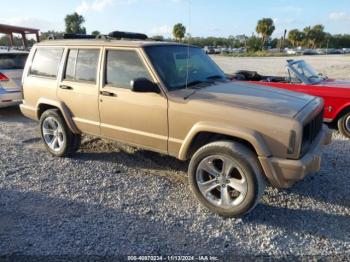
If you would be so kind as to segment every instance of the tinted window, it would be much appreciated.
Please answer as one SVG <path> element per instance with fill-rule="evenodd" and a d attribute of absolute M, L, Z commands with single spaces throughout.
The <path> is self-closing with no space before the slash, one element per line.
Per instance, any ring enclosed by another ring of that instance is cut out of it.
<path fill-rule="evenodd" d="M 63 50 L 62 48 L 38 48 L 35 54 L 32 65 L 30 73 L 34 75 L 49 77 L 57 77 L 58 70 Z"/>
<path fill-rule="evenodd" d="M 132 51 L 109 50 L 107 53 L 107 64 L 106 79 L 106 83 L 117 87 L 124 88 L 130 88 L 130 81 L 140 77 L 151 79 L 150 75 L 139 57 L 136 52 Z"/>
<path fill-rule="evenodd" d="M 99 50 L 95 50 L 87 49 L 85 50 L 79 50 L 78 53 L 75 72 L 75 80 L 80 81 L 85 81 L 96 82 L 97 69 L 98 63 L 99 54 Z"/>
<path fill-rule="evenodd" d="M 173 90 L 182 89 L 197 83 L 205 83 L 213 81 L 226 81 L 225 75 L 222 71 L 205 53 L 202 49 L 196 47 L 178 46 L 177 45 L 171 46 L 160 46 L 152 46 L 144 47 L 154 67 L 163 81 L 167 86 L 169 90 Z"/>
<path fill-rule="evenodd" d="M 75 64 L 78 52 L 77 49 L 73 49 L 69 51 L 67 62 L 65 75 L 65 79 L 70 80 L 74 80 L 75 78 Z"/>
<path fill-rule="evenodd" d="M 28 54 L 0 54 L 0 69 L 13 69 L 11 70 L 18 69 L 23 69 L 25 65 L 25 64 Z"/>

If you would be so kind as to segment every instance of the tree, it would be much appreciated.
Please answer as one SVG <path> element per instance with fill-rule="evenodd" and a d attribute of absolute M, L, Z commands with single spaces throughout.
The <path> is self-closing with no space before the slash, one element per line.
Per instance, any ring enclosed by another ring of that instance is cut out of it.
<path fill-rule="evenodd" d="M 268 39 L 272 34 L 275 30 L 275 28 L 273 20 L 270 18 L 264 18 L 260 20 L 259 20 L 256 27 L 256 32 L 261 35 L 262 38 L 261 49 L 263 49 L 265 44 Z"/>
<path fill-rule="evenodd" d="M 48 30 L 50 31 L 42 32 L 40 36 L 40 41 L 46 40 L 47 39 L 51 36 L 59 37 L 63 36 L 64 32 L 56 31 L 52 30 Z"/>
<path fill-rule="evenodd" d="M 313 46 L 314 48 L 319 47 L 320 47 L 323 41 L 325 40 L 326 34 L 324 31 L 324 26 L 320 24 L 316 25 L 312 28 L 313 35 L 312 33 L 312 38 L 314 46 Z"/>
<path fill-rule="evenodd" d="M 300 45 L 303 40 L 304 40 L 305 36 L 304 32 L 302 32 L 297 29 L 292 29 L 294 30 L 290 30 L 288 34 L 288 40 L 290 40 L 294 48 L 295 47 L 298 45 Z"/>
<path fill-rule="evenodd" d="M 237 39 L 239 43 L 238 46 L 234 46 L 237 47 L 239 47 L 244 46 L 247 50 L 247 40 L 249 39 L 246 35 L 242 34 L 244 35 L 237 35 L 236 38 Z"/>
<path fill-rule="evenodd" d="M 91 35 L 96 36 L 100 35 L 101 33 L 99 31 L 95 30 L 96 31 L 92 31 Z"/>
<path fill-rule="evenodd" d="M 261 47 L 261 42 L 259 38 L 257 36 L 253 35 L 252 36 L 248 38 L 246 47 L 248 52 L 253 52 L 258 51 Z"/>
<path fill-rule="evenodd" d="M 321 45 L 325 38 L 326 34 L 324 31 L 324 26 L 319 24 L 312 27 L 311 26 L 307 27 L 304 28 L 305 37 L 307 44 L 308 47 L 311 48 L 315 48 L 320 45 Z"/>
<path fill-rule="evenodd" d="M 82 26 L 85 21 L 85 18 L 81 15 L 75 12 L 75 13 L 68 15 L 66 15 L 65 20 L 66 29 L 66 33 L 81 34 L 86 34 L 86 28 Z"/>
<path fill-rule="evenodd" d="M 175 25 L 174 24 L 173 30 L 173 34 L 175 38 L 181 42 L 181 41 L 184 37 L 186 32 L 186 27 L 180 23 L 179 23 Z"/>

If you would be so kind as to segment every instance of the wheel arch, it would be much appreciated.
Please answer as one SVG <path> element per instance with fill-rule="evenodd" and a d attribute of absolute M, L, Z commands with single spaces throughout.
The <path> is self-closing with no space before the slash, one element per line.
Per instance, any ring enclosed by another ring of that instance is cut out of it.
<path fill-rule="evenodd" d="M 253 130 L 214 123 L 199 123 L 194 126 L 186 137 L 180 149 L 178 158 L 182 160 L 186 160 L 190 158 L 194 153 L 198 149 L 202 146 L 208 143 L 221 140 L 227 140 L 239 142 L 245 145 L 254 152 L 258 156 L 270 156 L 271 154 L 262 137 L 259 133 Z"/>
<path fill-rule="evenodd" d="M 80 134 L 81 132 L 80 131 L 75 124 L 72 118 L 72 114 L 64 103 L 60 101 L 51 100 L 49 99 L 42 98 L 40 99 L 39 99 L 36 108 L 37 106 L 37 119 L 41 119 L 40 118 L 43 112 L 50 109 L 58 109 L 60 113 L 64 119 L 69 129 L 75 134 Z"/>
<path fill-rule="evenodd" d="M 335 118 L 334 119 L 335 122 L 337 122 L 341 117 L 345 115 L 345 114 L 350 112 L 350 103 L 343 106 L 343 107 L 339 109 L 337 113 Z"/>

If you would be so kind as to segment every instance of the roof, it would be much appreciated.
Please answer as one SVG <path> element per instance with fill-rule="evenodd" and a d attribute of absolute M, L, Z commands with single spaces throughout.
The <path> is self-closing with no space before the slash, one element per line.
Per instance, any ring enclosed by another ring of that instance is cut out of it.
<path fill-rule="evenodd" d="M 39 32 L 39 29 L 30 28 L 15 26 L 10 25 L 0 24 L 0 32 L 3 33 L 9 34 L 12 33 L 17 33 L 22 34 L 20 33 L 31 34 L 35 34 Z"/>
<path fill-rule="evenodd" d="M 143 47 L 147 46 L 176 45 L 187 46 L 187 45 L 174 42 L 151 41 L 146 41 L 124 40 L 112 40 L 106 39 L 108 40 L 90 39 L 60 39 L 58 40 L 48 40 L 35 44 L 38 46 L 105 46 L 128 47 Z"/>

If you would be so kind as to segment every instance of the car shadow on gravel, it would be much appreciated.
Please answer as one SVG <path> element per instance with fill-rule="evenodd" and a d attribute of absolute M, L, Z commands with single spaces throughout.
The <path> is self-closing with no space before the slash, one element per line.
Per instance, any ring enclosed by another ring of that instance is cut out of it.
<path fill-rule="evenodd" d="M 154 219 L 154 213 L 135 214 L 129 213 L 123 206 L 116 208 L 109 208 L 97 203 L 85 203 L 62 198 L 50 197 L 44 193 L 36 192 L 23 192 L 15 190 L 0 189 L 0 255 L 16 254 L 47 255 L 57 254 L 96 255 L 139 254 L 187 254 L 189 250 L 205 253 L 201 248 L 200 243 L 206 241 L 199 234 L 183 228 L 180 224 L 168 223 Z"/>
<path fill-rule="evenodd" d="M 134 168 L 149 169 L 153 169 L 161 171 L 174 171 L 187 172 L 188 161 L 181 161 L 173 157 L 163 154 L 139 148 L 134 147 L 100 138 L 92 138 L 88 137 L 83 139 L 82 145 L 78 153 L 73 156 L 73 158 L 85 161 L 92 161 L 96 160 L 113 163 L 117 163 Z"/>

